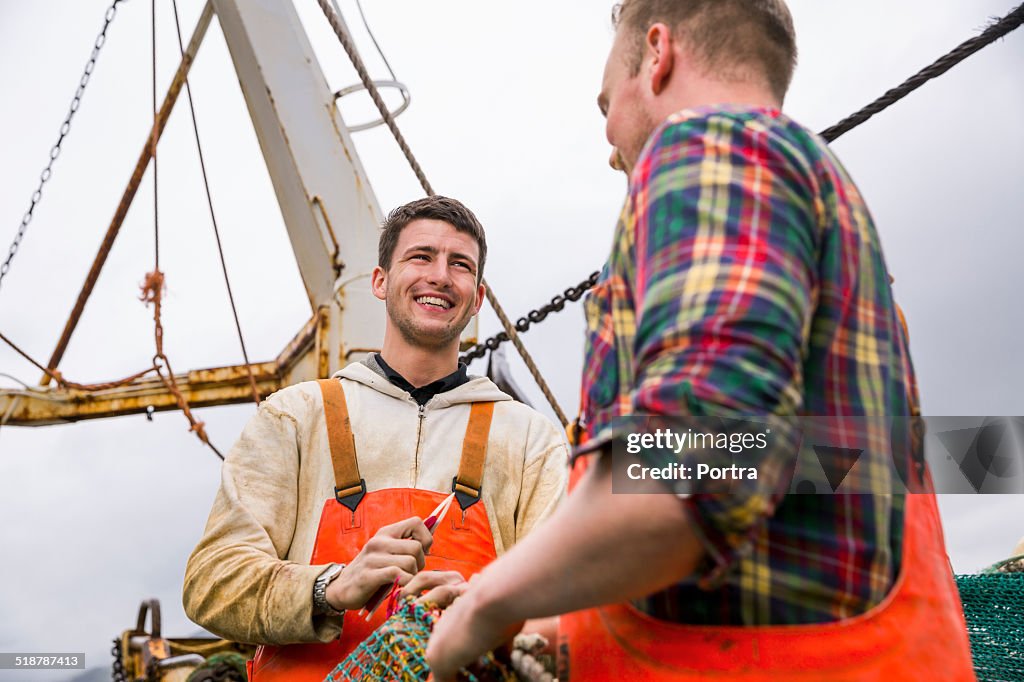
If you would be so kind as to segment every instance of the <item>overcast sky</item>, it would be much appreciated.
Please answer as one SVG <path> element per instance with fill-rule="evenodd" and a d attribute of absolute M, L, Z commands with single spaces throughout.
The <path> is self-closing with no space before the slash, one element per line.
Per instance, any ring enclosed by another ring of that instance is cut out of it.
<path fill-rule="evenodd" d="M 489 231 L 488 279 L 511 316 L 517 317 L 598 268 L 607 254 L 626 182 L 605 165 L 609 152 L 595 100 L 611 36 L 607 3 L 589 1 L 512 3 L 365 1 L 368 18 L 395 71 L 412 91 L 413 104 L 398 122 L 437 191 L 460 198 L 476 211 Z M 1021 275 L 1024 156 L 1023 33 L 1018 30 L 834 144 L 875 213 L 899 301 L 906 311 L 926 415 L 1024 415 Z M 179 606 L 183 563 L 202 530 L 218 482 L 219 461 L 193 437 L 179 412 L 53 427 L 0 429 L 0 651 L 86 651 L 89 665 L 108 665 L 109 640 L 132 625 L 140 600 L 154 595 L 162 601 L 165 634 L 181 637 L 194 631 Z M 35 218 L 0 290 L 0 330 L 44 362 L 52 350 L 139 153 L 150 124 L 149 2 L 123 2 Z M 190 77 L 218 219 L 248 350 L 253 361 L 274 358 L 311 314 L 272 189 L 217 21 L 213 23 Z M 1009 0 L 863 0 L 853 4 L 792 0 L 802 57 L 786 108 L 794 118 L 819 131 L 885 91 L 1012 8 Z M 5 254 L 46 160 L 108 4 L 107 0 L 0 1 L 0 253 Z M 160 145 L 161 267 L 167 275 L 165 348 L 176 370 L 241 362 L 214 247 L 184 95 Z M 144 369 L 153 353 L 151 312 L 137 300 L 138 284 L 153 265 L 152 184 L 147 176 L 60 369 L 75 382 L 108 380 Z M 942 500 L 947 539 L 956 570 L 973 571 L 1007 555 L 1024 531 L 1024 505 L 1020 496 L 950 497 Z M 576 408 L 581 361 L 582 314 L 577 304 L 531 331 L 524 338 L 568 413 Z M 422 194 L 388 132 L 378 129 L 356 134 L 357 146 L 383 211 Z M 357 80 L 314 0 L 296 0 L 330 86 L 336 90 Z M 247 405 L 198 411 L 215 443 L 225 451 L 255 408 Z M 161 99 L 178 61 L 170 3 L 158 7 L 159 90 Z M 387 77 L 350 1 L 341 6 L 374 76 Z M 0 371 L 34 384 L 39 373 L 3 346 Z M 198 1 L 180 5 L 186 41 L 202 7 Z M 347 121 L 362 122 L 370 110 L 356 98 L 342 102 Z M 518 362 L 512 361 L 522 386 L 542 403 Z M 498 330 L 487 313 L 480 324 L 485 337 Z M 59 679 L 51 672 L 30 679 Z"/>

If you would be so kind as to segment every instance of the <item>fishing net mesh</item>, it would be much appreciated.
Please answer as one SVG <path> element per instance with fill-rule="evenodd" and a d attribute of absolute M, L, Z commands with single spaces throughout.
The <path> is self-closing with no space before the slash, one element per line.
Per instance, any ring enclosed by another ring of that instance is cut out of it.
<path fill-rule="evenodd" d="M 408 597 L 393 615 L 378 628 L 325 678 L 325 682 L 375 682 L 384 681 L 407 682 L 419 682 L 427 679 L 429 671 L 425 655 L 428 639 L 441 611 L 429 605 L 421 605 Z M 459 678 L 462 682 L 513 682 L 517 679 L 506 666 L 494 658 L 493 654 L 488 654 L 473 667 L 473 673 L 463 670 Z"/>
<path fill-rule="evenodd" d="M 982 574 L 957 575 L 956 580 L 964 610 L 975 671 L 979 682 L 1024 682 L 1024 556 L 995 565 Z"/>

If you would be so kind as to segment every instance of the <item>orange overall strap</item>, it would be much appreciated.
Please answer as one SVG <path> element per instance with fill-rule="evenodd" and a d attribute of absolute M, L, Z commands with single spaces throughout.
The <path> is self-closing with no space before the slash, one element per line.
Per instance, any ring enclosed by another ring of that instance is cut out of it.
<path fill-rule="evenodd" d="M 366 492 L 365 482 L 359 473 L 353 433 L 344 392 L 340 379 L 324 379 L 318 381 L 322 394 L 329 446 L 335 477 L 335 497 L 338 502 L 354 510 Z"/>
<path fill-rule="evenodd" d="M 472 404 L 466 431 L 458 473 L 454 479 L 452 489 L 462 509 L 466 509 L 480 499 L 488 439 L 494 406 L 494 402 L 479 402 Z"/>

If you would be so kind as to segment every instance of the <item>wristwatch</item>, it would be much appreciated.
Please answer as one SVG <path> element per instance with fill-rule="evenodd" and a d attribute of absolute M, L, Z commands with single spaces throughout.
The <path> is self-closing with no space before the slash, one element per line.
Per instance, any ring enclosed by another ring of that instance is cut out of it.
<path fill-rule="evenodd" d="M 344 616 L 345 611 L 340 611 L 332 607 L 328 602 L 326 598 L 326 590 L 328 586 L 340 573 L 346 564 L 340 564 L 336 563 L 330 565 L 326 570 L 317 577 L 314 583 L 313 594 L 313 609 L 314 615 Z"/>

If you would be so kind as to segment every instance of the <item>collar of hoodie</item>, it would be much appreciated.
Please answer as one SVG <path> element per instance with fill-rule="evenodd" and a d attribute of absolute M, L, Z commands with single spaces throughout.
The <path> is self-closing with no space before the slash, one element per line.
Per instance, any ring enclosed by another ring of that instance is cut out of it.
<path fill-rule="evenodd" d="M 429 400 L 423 407 L 427 409 L 435 409 L 457 404 L 492 401 L 496 402 L 512 400 L 510 396 L 502 392 L 489 378 L 471 375 L 469 381 L 450 390 L 436 395 Z M 418 409 L 418 405 L 408 392 L 392 384 L 370 354 L 367 360 L 350 364 L 332 376 L 355 381 L 381 393 L 407 402 Z"/>

